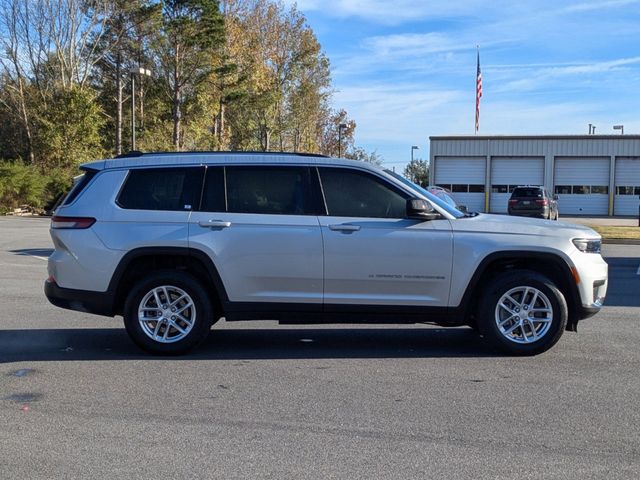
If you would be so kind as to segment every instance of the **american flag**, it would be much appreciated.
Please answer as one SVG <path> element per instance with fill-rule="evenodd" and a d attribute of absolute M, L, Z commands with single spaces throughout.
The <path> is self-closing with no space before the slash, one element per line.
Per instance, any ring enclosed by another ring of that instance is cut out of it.
<path fill-rule="evenodd" d="M 477 66 L 476 89 L 476 98 L 475 121 L 475 132 L 477 133 L 479 129 L 480 107 L 480 100 L 482 96 L 482 78 L 480 66 L 479 54 L 479 50 L 478 48 L 477 59 Z"/>

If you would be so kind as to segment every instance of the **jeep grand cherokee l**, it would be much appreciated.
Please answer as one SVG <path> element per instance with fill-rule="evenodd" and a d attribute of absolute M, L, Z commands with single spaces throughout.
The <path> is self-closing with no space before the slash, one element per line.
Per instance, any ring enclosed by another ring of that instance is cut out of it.
<path fill-rule="evenodd" d="M 204 341 L 213 323 L 223 316 L 227 321 L 271 319 L 286 323 L 328 323 L 337 322 L 432 323 L 448 326 L 472 325 L 488 341 L 509 354 L 532 355 L 545 351 L 556 343 L 565 329 L 576 331 L 577 322 L 599 311 L 607 290 L 607 265 L 600 255 L 600 236 L 592 230 L 581 226 L 516 217 L 463 213 L 401 177 L 366 163 L 299 154 L 195 153 L 132 154 L 82 165 L 84 175 L 54 214 L 50 230 L 55 249 L 49 260 L 45 293 L 53 305 L 108 316 L 122 315 L 129 337 L 142 348 L 154 354 L 181 354 Z"/>

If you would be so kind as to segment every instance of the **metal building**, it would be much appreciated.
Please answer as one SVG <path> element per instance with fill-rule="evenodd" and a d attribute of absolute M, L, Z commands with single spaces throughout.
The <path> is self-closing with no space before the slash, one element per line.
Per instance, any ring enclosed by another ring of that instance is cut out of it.
<path fill-rule="evenodd" d="M 458 202 L 465 205 L 471 210 L 498 213 L 506 213 L 508 199 L 513 188 L 518 185 L 543 185 L 551 192 L 557 194 L 560 214 L 577 215 L 638 215 L 640 188 L 640 135 L 567 135 L 559 136 L 430 136 L 430 183 L 449 188 Z"/>

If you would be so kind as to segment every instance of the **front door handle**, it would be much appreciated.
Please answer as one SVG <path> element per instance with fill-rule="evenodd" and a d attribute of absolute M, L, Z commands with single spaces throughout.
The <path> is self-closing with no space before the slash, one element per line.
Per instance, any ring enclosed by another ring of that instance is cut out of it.
<path fill-rule="evenodd" d="M 357 225 L 339 224 L 335 224 L 337 225 L 329 225 L 329 229 L 333 231 L 350 232 L 352 232 L 359 231 L 361 227 Z"/>
<path fill-rule="evenodd" d="M 199 220 L 198 225 L 205 228 L 226 228 L 231 226 L 231 222 L 229 221 L 215 220 L 207 220 L 205 221 L 200 221 Z"/>

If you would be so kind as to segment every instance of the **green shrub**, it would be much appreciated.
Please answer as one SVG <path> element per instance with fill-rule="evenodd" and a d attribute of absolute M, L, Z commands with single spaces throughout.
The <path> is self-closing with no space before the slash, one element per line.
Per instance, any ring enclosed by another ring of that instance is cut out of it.
<path fill-rule="evenodd" d="M 73 172 L 65 169 L 54 169 L 43 175 L 37 167 L 20 162 L 4 161 L 0 160 L 0 214 L 6 214 L 14 209 L 25 205 L 35 209 L 50 209 L 56 201 L 71 188 L 73 180 L 73 174 L 78 174 L 77 170 Z"/>
<path fill-rule="evenodd" d="M 23 205 L 27 205 L 36 208 L 42 208 L 45 202 L 45 194 L 48 182 L 48 178 L 38 172 L 36 168 L 19 162 L 6 162 L 0 162 L 0 213 L 6 213 Z"/>

